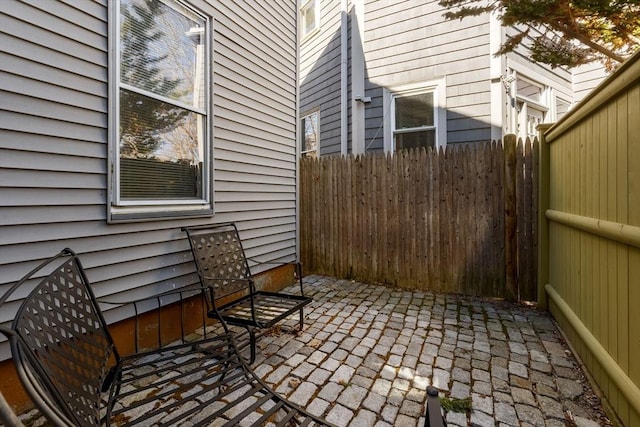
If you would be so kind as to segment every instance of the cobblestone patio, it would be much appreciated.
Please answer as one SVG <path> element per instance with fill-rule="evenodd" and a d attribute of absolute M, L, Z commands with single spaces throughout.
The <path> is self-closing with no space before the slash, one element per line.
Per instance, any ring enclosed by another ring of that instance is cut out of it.
<path fill-rule="evenodd" d="M 446 420 L 449 425 L 562 426 L 574 424 L 580 426 L 608 425 L 598 401 L 550 315 L 525 306 L 470 297 L 397 290 L 385 287 L 309 275 L 305 280 L 305 291 L 315 299 L 305 312 L 306 322 L 304 331 L 296 336 L 284 333 L 263 337 L 259 343 L 260 355 L 255 366 L 258 373 L 278 391 L 297 403 L 341 426 L 423 426 L 427 385 L 433 385 L 442 391 L 440 396 L 459 399 L 470 397 L 472 409 L 469 413 L 448 412 Z"/>
<path fill-rule="evenodd" d="M 453 399 L 471 398 L 471 410 L 465 413 L 449 412 L 445 417 L 449 426 L 590 426 L 611 425 L 551 316 L 526 306 L 470 297 L 406 291 L 319 276 L 308 276 L 304 279 L 305 291 L 315 299 L 305 310 L 305 329 L 299 333 L 285 332 L 298 323 L 294 317 L 283 329 L 274 329 L 259 339 L 257 360 L 252 368 L 274 389 L 294 402 L 340 426 L 424 426 L 427 385 L 433 385 L 441 391 L 441 397 Z M 29 425 L 44 425 L 36 410 L 22 416 Z"/>

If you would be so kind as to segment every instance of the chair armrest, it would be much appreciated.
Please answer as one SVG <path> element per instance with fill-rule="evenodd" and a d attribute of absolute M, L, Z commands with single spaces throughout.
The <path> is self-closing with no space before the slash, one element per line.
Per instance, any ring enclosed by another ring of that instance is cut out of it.
<path fill-rule="evenodd" d="M 259 265 L 276 265 L 280 266 L 287 265 L 295 265 L 296 274 L 298 275 L 298 279 L 300 287 L 300 291 L 303 296 L 304 294 L 302 278 L 302 265 L 300 261 L 296 260 L 297 261 L 279 262 L 260 262 L 252 258 L 247 257 L 246 259 L 256 263 L 249 268 Z"/>
<path fill-rule="evenodd" d="M 235 281 L 250 282 L 250 279 L 229 278 L 221 277 L 214 277 L 210 276 L 202 275 L 198 273 L 201 279 L 204 279 L 212 281 Z"/>
<path fill-rule="evenodd" d="M 167 291 L 155 295 L 129 300 L 118 301 L 103 299 L 96 299 L 104 313 L 106 304 L 112 310 L 122 310 L 118 317 L 124 321 L 134 321 L 135 327 L 134 335 L 124 342 L 129 344 L 128 348 L 134 348 L 137 354 L 142 350 L 157 349 L 171 344 L 190 342 L 194 340 L 192 333 L 201 329 L 206 338 L 207 333 L 206 329 L 213 323 L 207 316 L 207 299 L 211 291 L 210 287 L 196 286 L 190 286 L 183 288 Z"/>
<path fill-rule="evenodd" d="M 123 305 L 135 304 L 149 300 L 152 300 L 165 297 L 172 295 L 177 295 L 194 292 L 194 297 L 197 292 L 207 291 L 209 287 L 201 286 L 189 286 L 182 288 L 174 289 L 167 291 L 154 295 L 131 300 L 111 301 L 101 298 L 97 298 L 96 301 L 101 304 L 118 305 L 125 306 Z"/>
<path fill-rule="evenodd" d="M 252 266 L 263 265 L 277 265 L 279 266 L 292 264 L 293 265 L 300 264 L 299 261 L 287 261 L 283 262 L 279 261 L 263 261 L 255 260 L 257 259 L 251 257 L 247 257 L 246 259 L 256 264 L 252 265 Z"/>
<path fill-rule="evenodd" d="M 12 336 L 16 335 L 15 331 L 9 328 L 0 326 L 0 334 L 3 334 L 8 339 Z"/>

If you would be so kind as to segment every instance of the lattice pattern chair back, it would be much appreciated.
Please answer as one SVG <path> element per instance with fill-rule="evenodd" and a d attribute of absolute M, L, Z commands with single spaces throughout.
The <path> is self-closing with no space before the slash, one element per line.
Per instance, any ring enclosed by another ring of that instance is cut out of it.
<path fill-rule="evenodd" d="M 117 364 L 118 355 L 101 313 L 77 258 L 71 251 L 66 250 L 39 267 L 36 271 L 62 257 L 64 261 L 55 270 L 42 280 L 26 298 L 16 315 L 12 327 L 15 334 L 10 344 L 17 347 L 24 358 L 16 362 L 19 373 L 37 379 L 37 383 L 25 381 L 34 385 L 34 390 L 27 390 L 46 400 L 50 398 L 57 402 L 58 406 L 66 409 L 65 416 L 79 425 L 100 425 L 100 400 L 103 384 L 111 369 Z M 17 284 L 25 283 L 35 271 L 34 270 Z M 37 384 L 45 389 L 40 391 Z M 97 377 L 96 372 L 102 372 Z"/>
<path fill-rule="evenodd" d="M 238 231 L 235 224 L 223 224 L 214 228 L 198 229 L 187 229 L 189 240 L 194 256 L 196 265 L 201 275 L 203 286 L 212 286 L 215 293 L 215 298 L 219 298 L 243 291 L 249 291 L 252 284 L 251 274 Z"/>

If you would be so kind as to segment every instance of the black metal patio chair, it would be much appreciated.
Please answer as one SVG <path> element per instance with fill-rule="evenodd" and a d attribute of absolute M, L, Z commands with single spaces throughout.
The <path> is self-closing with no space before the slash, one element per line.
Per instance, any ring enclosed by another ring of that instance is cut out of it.
<path fill-rule="evenodd" d="M 0 297 L 0 309 L 15 311 L 14 302 L 22 300 L 10 327 L 3 325 L 0 332 L 9 338 L 13 360 L 22 383 L 34 403 L 52 424 L 57 426 L 136 425 L 174 425 L 186 421 L 192 425 L 246 425 L 261 426 L 269 422 L 278 426 L 301 425 L 331 425 L 278 395 L 253 373 L 239 354 L 233 337 L 229 333 L 213 334 L 207 332 L 206 304 L 203 289 L 199 287 L 167 292 L 129 303 L 97 301 L 78 257 L 68 248 L 36 267 Z M 117 310 L 131 309 L 135 316 L 135 354 L 121 357 L 100 308 L 106 304 Z M 157 343 L 141 342 L 151 350 L 138 351 L 139 338 L 150 328 L 157 331 Z M 0 399 L 0 420 L 7 425 L 16 425 L 16 419 L 8 413 L 4 399 Z M 165 326 L 174 331 L 179 322 L 179 336 L 166 346 L 163 341 Z M 200 333 L 188 334 L 194 319 L 201 321 Z"/>
<path fill-rule="evenodd" d="M 258 291 L 248 261 L 254 262 L 254 267 L 261 264 L 285 265 L 288 263 L 262 263 L 246 257 L 237 227 L 233 222 L 223 224 L 189 227 L 182 228 L 187 234 L 198 273 L 202 286 L 213 288 L 213 297 L 207 299 L 209 307 L 209 316 L 220 319 L 229 324 L 240 326 L 246 329 L 249 335 L 250 347 L 250 365 L 255 361 L 256 349 L 256 338 L 255 329 L 267 330 L 292 314 L 299 312 L 299 326 L 302 331 L 304 324 L 303 307 L 311 302 L 313 298 L 304 296 L 300 263 L 295 263 L 296 272 L 300 287 L 300 295 L 277 292 Z"/>

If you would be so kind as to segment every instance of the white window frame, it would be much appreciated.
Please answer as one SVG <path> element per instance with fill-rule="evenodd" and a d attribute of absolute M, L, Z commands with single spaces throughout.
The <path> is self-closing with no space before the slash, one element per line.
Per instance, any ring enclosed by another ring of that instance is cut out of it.
<path fill-rule="evenodd" d="M 546 114 L 549 109 L 550 91 L 549 87 L 532 79 L 519 74 L 517 74 L 515 83 L 516 85 L 516 90 L 515 94 L 518 101 L 524 102 L 535 107 L 539 110 L 543 110 Z M 531 85 L 540 88 L 540 100 L 535 100 L 526 96 L 521 95 L 517 93 L 517 81 L 522 81 L 526 82 Z"/>
<path fill-rule="evenodd" d="M 192 217 L 213 216 L 212 188 L 213 176 L 212 151 L 212 136 L 211 63 L 212 40 L 211 31 L 211 17 L 194 7 L 185 0 L 158 0 L 170 7 L 176 4 L 203 19 L 205 23 L 204 70 L 205 97 L 204 110 L 176 101 L 170 102 L 166 98 L 130 86 L 120 81 L 120 0 L 113 0 L 110 4 L 110 16 L 109 35 L 111 50 L 109 57 L 109 164 L 108 172 L 109 192 L 107 219 L 109 223 Z M 203 170 L 202 191 L 202 198 L 195 199 L 153 200 L 122 200 L 120 193 L 120 89 L 126 89 L 173 104 L 179 107 L 204 115 L 204 143 L 202 149 L 202 166 Z"/>
<path fill-rule="evenodd" d="M 320 0 L 300 0 L 299 14 L 300 30 L 300 39 L 303 41 L 308 39 L 320 31 Z M 305 22 L 304 16 L 305 12 L 310 9 L 313 9 L 315 14 L 314 24 L 313 28 L 307 29 L 304 24 Z"/>
<path fill-rule="evenodd" d="M 317 115 L 317 141 L 316 148 L 311 150 L 304 150 L 305 129 L 301 125 L 300 134 L 300 155 L 303 156 L 306 154 L 310 154 L 314 153 L 316 157 L 320 157 L 320 123 L 321 117 L 320 110 L 319 108 L 311 110 L 300 116 L 300 123 L 305 119 L 314 115 Z"/>
<path fill-rule="evenodd" d="M 419 83 L 400 86 L 384 90 L 383 95 L 384 135 L 383 141 L 384 151 L 394 153 L 396 148 L 394 136 L 396 132 L 395 125 L 395 100 L 397 97 L 427 93 L 433 93 L 434 109 L 434 126 L 412 129 L 415 131 L 433 129 L 435 128 L 435 148 L 446 147 L 446 87 L 445 78 Z"/>
<path fill-rule="evenodd" d="M 553 90 L 552 102 L 550 106 L 550 119 L 554 122 L 558 121 L 562 118 L 557 116 L 559 115 L 558 108 L 558 103 L 561 102 L 565 103 L 567 106 L 567 110 L 564 114 L 563 117 L 567 115 L 571 111 L 573 107 L 573 103 L 569 100 L 563 96 L 558 96 L 557 91 Z"/>
<path fill-rule="evenodd" d="M 569 113 L 573 107 L 573 106 L 570 101 L 560 96 L 555 95 L 553 102 L 553 118 L 554 122 L 556 122 L 561 119 Z M 568 110 L 563 113 L 562 117 L 558 117 L 559 114 L 558 109 L 558 103 L 560 102 L 564 102 L 562 103 L 567 104 L 567 109 Z"/>
<path fill-rule="evenodd" d="M 547 85 L 515 71 L 511 72 L 515 78 L 511 84 L 511 90 L 515 97 L 516 105 L 521 108 L 514 107 L 513 124 L 514 133 L 523 140 L 537 136 L 529 132 L 529 117 L 535 117 L 535 112 L 541 113 L 542 117 L 539 123 L 544 123 L 550 119 L 550 106 L 552 98 L 552 89 Z M 517 85 L 517 81 L 523 81 L 529 84 L 540 88 L 540 101 L 518 94 Z"/>

